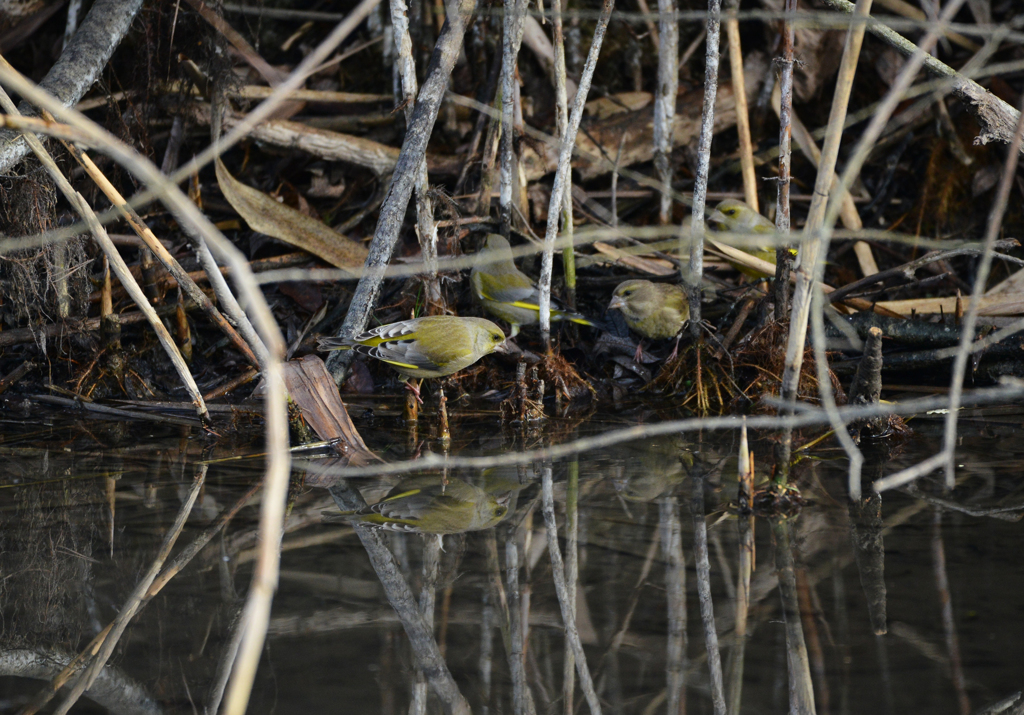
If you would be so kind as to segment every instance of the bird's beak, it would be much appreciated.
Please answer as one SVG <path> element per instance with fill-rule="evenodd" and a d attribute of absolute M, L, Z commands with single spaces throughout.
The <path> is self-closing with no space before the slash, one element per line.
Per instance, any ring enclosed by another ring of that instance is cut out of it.
<path fill-rule="evenodd" d="M 615 295 L 611 300 L 608 306 L 608 310 L 620 309 L 620 310 L 626 307 L 626 301 L 620 296 Z"/>
<path fill-rule="evenodd" d="M 493 351 L 494 353 L 509 354 L 510 350 L 506 339 L 506 341 L 496 346 Z"/>
<path fill-rule="evenodd" d="M 728 224 L 725 215 L 715 209 L 706 217 L 705 222 L 706 224 L 711 230 L 719 232 L 724 232 L 728 230 Z"/>

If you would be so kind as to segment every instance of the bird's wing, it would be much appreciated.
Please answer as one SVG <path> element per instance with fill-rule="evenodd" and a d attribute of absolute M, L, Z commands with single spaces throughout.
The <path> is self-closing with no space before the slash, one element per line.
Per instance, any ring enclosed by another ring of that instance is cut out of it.
<path fill-rule="evenodd" d="M 368 342 L 373 345 L 389 341 L 398 340 L 416 330 L 416 323 L 410 319 L 376 327 L 369 330 L 365 331 L 355 338 L 353 342 Z"/>
<path fill-rule="evenodd" d="M 480 298 L 510 304 L 529 309 L 537 309 L 539 298 L 538 291 L 528 277 L 520 273 L 504 273 L 496 275 L 482 272 L 478 272 L 475 276 L 476 289 Z"/>
<path fill-rule="evenodd" d="M 397 367 L 413 370 L 423 370 L 432 371 L 438 369 L 438 364 L 420 351 L 414 341 L 392 341 L 373 346 L 356 346 L 356 351 Z"/>

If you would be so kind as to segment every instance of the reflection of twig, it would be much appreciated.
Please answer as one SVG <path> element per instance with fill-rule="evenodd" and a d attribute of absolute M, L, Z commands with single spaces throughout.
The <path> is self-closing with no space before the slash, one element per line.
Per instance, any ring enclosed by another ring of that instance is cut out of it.
<path fill-rule="evenodd" d="M 943 509 L 936 507 L 933 513 L 932 550 L 934 574 L 948 652 L 951 678 L 957 697 L 961 715 L 969 715 L 971 709 L 967 695 L 957 632 L 954 618 L 941 530 Z"/>
<path fill-rule="evenodd" d="M 558 532 L 555 517 L 552 478 L 552 468 L 549 463 L 542 468 L 542 512 L 547 530 L 548 550 L 551 558 L 553 579 L 565 626 L 565 636 L 573 649 L 581 687 L 592 715 L 600 715 L 602 709 L 596 693 L 570 605 L 568 599 L 565 578 L 565 570 L 558 541 Z"/>
<path fill-rule="evenodd" d="M 685 562 L 681 541 L 681 528 L 678 498 L 674 497 L 665 497 L 659 500 L 659 528 L 663 556 L 666 562 L 665 576 L 668 606 L 668 621 L 666 671 L 666 682 L 667 713 L 683 712 L 682 704 L 685 700 L 684 690 L 686 669 L 687 637 L 686 627 L 687 621 L 686 601 Z"/>
<path fill-rule="evenodd" d="M 924 492 L 912 483 L 899 490 L 909 495 L 927 502 L 947 509 L 964 513 L 976 517 L 990 517 L 1006 521 L 1015 522 L 1020 521 L 1024 514 L 1024 502 L 1013 505 L 993 507 L 973 507 L 960 504 L 950 499 L 931 495 Z"/>
<path fill-rule="evenodd" d="M 567 599 L 575 621 L 577 610 L 577 587 L 579 567 L 578 540 L 579 459 L 574 459 L 567 464 L 568 469 L 565 508 L 565 528 L 566 550 L 565 563 Z M 572 714 L 575 690 L 575 658 L 571 646 L 566 642 L 564 651 L 563 678 L 563 711 Z"/>
<path fill-rule="evenodd" d="M 707 541 L 707 528 L 704 510 L 704 477 L 695 477 L 692 481 L 692 491 L 691 506 L 694 529 L 694 554 L 697 576 L 697 587 L 709 666 L 712 699 L 715 715 L 725 715 L 726 710 L 721 662 L 717 632 L 714 617 L 710 578 L 710 568 Z"/>
<path fill-rule="evenodd" d="M 96 680 L 112 653 L 128 624 L 143 604 L 150 588 L 154 582 L 179 535 L 204 484 L 208 466 L 199 465 L 191 488 L 148 571 L 139 582 L 111 625 L 107 634 L 92 661 L 76 681 L 62 703 L 54 712 L 65 715 L 81 696 Z"/>
<path fill-rule="evenodd" d="M 398 616 L 408 637 L 417 667 L 425 673 L 433 691 L 440 700 L 447 714 L 470 715 L 471 711 L 468 703 L 460 691 L 442 657 L 432 631 L 425 621 L 419 606 L 392 553 L 383 542 L 380 531 L 357 523 L 354 527 L 364 547 L 388 599 Z M 338 506 L 344 511 L 360 508 L 365 505 L 360 497 L 343 482 L 332 486 L 328 490 Z"/>
<path fill-rule="evenodd" d="M 790 539 L 790 526 L 788 521 L 779 519 L 772 522 L 776 545 L 776 565 L 779 589 L 785 623 L 787 659 L 789 675 L 790 711 L 803 714 L 815 712 L 814 695 L 811 681 L 809 661 L 801 620 L 796 584 L 792 549 Z"/>
<path fill-rule="evenodd" d="M 532 715 L 535 711 L 532 695 L 526 681 L 524 652 L 525 648 L 525 627 L 519 581 L 519 563 L 518 546 L 519 532 L 524 528 L 521 524 L 507 530 L 505 542 L 505 566 L 506 570 L 509 635 L 506 646 L 513 691 L 513 712 L 517 715 Z"/>

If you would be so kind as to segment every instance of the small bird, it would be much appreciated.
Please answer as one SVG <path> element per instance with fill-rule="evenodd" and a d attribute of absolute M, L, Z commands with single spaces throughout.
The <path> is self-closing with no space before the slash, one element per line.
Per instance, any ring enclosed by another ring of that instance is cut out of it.
<path fill-rule="evenodd" d="M 668 360 L 674 359 L 678 352 L 678 344 L 682 329 L 689 318 L 690 312 L 688 299 L 682 287 L 673 284 L 657 283 L 640 279 L 626 281 L 618 285 L 608 306 L 609 310 L 616 309 L 621 312 L 628 326 L 643 337 L 654 339 L 664 339 L 677 337 L 676 344 Z M 637 347 L 637 352 L 634 358 L 639 363 L 642 357 L 642 344 Z"/>
<path fill-rule="evenodd" d="M 481 258 L 471 271 L 471 283 L 474 291 L 483 308 L 492 315 L 511 324 L 510 338 L 517 335 L 521 326 L 534 324 L 539 321 L 539 291 L 532 279 L 516 267 L 509 242 L 502 235 L 492 233 L 487 236 L 483 247 L 477 255 Z M 552 299 L 550 321 L 566 320 L 593 327 L 596 323 L 579 314 L 565 310 Z"/>
<path fill-rule="evenodd" d="M 693 465 L 693 455 L 677 435 L 655 437 L 626 444 L 618 453 L 621 460 L 617 465 L 617 475 L 611 479 L 615 491 L 627 501 L 648 502 L 676 492 L 681 488 Z"/>
<path fill-rule="evenodd" d="M 427 534 L 449 534 L 486 529 L 496 525 L 508 514 L 512 491 L 491 493 L 457 478 L 449 478 L 446 484 L 440 475 L 430 475 L 404 480 L 397 485 L 379 503 L 356 510 L 338 513 L 325 512 L 324 521 L 343 520 L 385 530 Z"/>
<path fill-rule="evenodd" d="M 727 232 L 745 234 L 776 234 L 775 225 L 744 202 L 736 199 L 725 199 L 705 218 L 708 228 L 715 232 Z M 775 265 L 776 261 L 776 250 L 772 247 L 741 247 L 740 250 Z M 755 279 L 761 279 L 767 277 L 765 273 L 749 267 L 729 262 L 743 274 Z M 796 254 L 795 249 L 790 249 L 791 253 Z"/>
<path fill-rule="evenodd" d="M 434 378 L 450 375 L 471 365 L 487 354 L 506 351 L 504 333 L 496 324 L 483 318 L 448 316 L 427 316 L 379 326 L 350 339 L 340 338 L 321 338 L 318 344 L 320 350 L 353 350 L 386 363 L 406 377 L 419 378 Z"/>

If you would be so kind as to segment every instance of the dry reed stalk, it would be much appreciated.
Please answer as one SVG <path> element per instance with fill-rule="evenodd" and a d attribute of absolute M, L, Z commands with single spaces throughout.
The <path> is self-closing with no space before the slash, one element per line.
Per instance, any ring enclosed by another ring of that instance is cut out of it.
<path fill-rule="evenodd" d="M 51 176 L 67 200 L 87 223 L 96 241 L 113 271 L 138 307 L 144 313 L 190 396 L 200 419 L 205 423 L 209 420 L 209 414 L 201 393 L 182 355 L 169 332 L 131 273 L 127 265 L 89 205 L 81 194 L 76 192 L 54 161 L 39 139 L 32 133 L 25 131 L 24 138 L 38 159 Z M 12 117 L 19 117 L 20 113 L 6 92 L 0 89 L 0 106 Z M 8 73 L 16 71 L 0 56 L 0 67 Z"/>
<path fill-rule="evenodd" d="M 739 23 L 736 14 L 739 8 L 739 0 L 726 0 L 726 14 L 725 23 L 729 52 L 732 87 L 736 105 L 737 127 L 745 200 L 755 211 L 760 212 L 751 136 L 749 113 L 746 95 L 741 40 L 739 32 Z"/>

